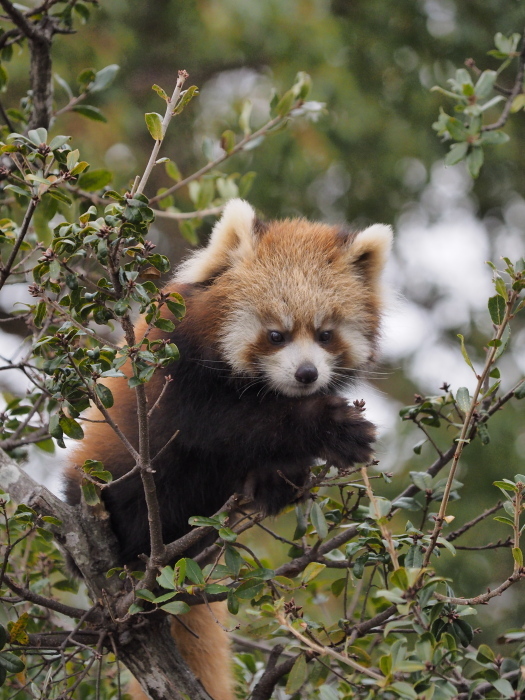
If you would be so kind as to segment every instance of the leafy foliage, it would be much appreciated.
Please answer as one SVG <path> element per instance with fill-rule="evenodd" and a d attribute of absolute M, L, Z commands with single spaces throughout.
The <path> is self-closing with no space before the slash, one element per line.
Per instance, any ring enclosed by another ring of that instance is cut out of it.
<path fill-rule="evenodd" d="M 206 566 L 184 555 L 184 543 L 163 543 L 183 551 L 168 561 L 156 549 L 142 571 L 111 566 L 104 576 L 118 616 L 98 618 L 82 586 L 80 609 L 68 605 L 68 594 L 77 593 L 54 541 L 66 542 L 58 515 L 44 515 L 37 503 L 14 505 L 6 492 L 0 501 L 2 556 L 0 579 L 3 617 L 0 626 L 0 697 L 123 697 L 115 631 L 133 634 L 133 621 L 145 625 L 153 614 L 186 615 L 192 606 L 224 599 L 246 635 L 237 662 L 240 697 L 256 694 L 273 667 L 266 668 L 266 653 L 278 642 L 286 645 L 283 669 L 273 684 L 294 698 L 403 698 L 426 700 L 477 696 L 514 697 L 524 691 L 525 634 L 519 629 L 506 630 L 501 638 L 516 645 L 502 656 L 485 643 L 475 645 L 477 629 L 466 620 L 482 605 L 523 579 L 522 526 L 524 475 L 494 481 L 505 499 L 452 532 L 447 506 L 462 493 L 456 470 L 464 449 L 490 443 L 489 424 L 504 405 L 524 397 L 524 380 L 502 393 L 503 356 L 511 344 L 510 328 L 523 307 L 524 261 L 505 258 L 505 270 L 493 268 L 495 293 L 488 301 L 488 318 L 494 327 L 481 370 L 461 335 L 457 348 L 473 375 L 472 386 L 443 387 L 439 395 L 421 396 L 400 411 L 401 419 L 424 434 L 413 450 L 418 457 L 429 447 L 436 459 L 428 468 L 410 471 L 410 483 L 403 490 L 389 474 L 376 474 L 364 467 L 337 470 L 329 465 L 314 466 L 304 501 L 286 514 L 293 534 L 285 536 L 261 523 L 257 513 L 236 523 L 229 510 L 213 515 L 194 514 L 189 535 L 214 540 L 218 557 Z M 0 435 L 0 447 L 13 458 L 22 458 L 32 444 L 49 453 L 83 437 L 87 406 L 94 404 L 114 430 L 112 378 L 126 377 L 147 426 L 149 417 L 143 391 L 158 370 L 178 361 L 179 351 L 167 336 L 185 315 L 184 298 L 162 292 L 162 279 L 171 266 L 151 241 L 152 225 L 162 216 L 178 223 L 183 238 L 196 245 L 202 222 L 217 214 L 229 198 L 248 195 L 256 172 L 232 173 L 221 165 L 240 153 L 248 154 L 294 121 L 306 125 L 324 109 L 320 103 L 308 100 L 312 79 L 301 70 L 290 88 L 267 101 L 268 120 L 258 124 L 249 102 L 242 103 L 228 127 L 202 141 L 203 162 L 192 173 L 168 157 L 157 157 L 172 118 L 186 119 L 199 95 L 196 85 L 178 92 L 173 103 L 164 89 L 154 84 L 153 91 L 166 104 L 166 117 L 152 111 L 143 115 L 152 156 L 144 173 L 120 188 L 111 170 L 96 166 L 69 135 L 51 135 L 48 123 L 30 129 L 36 91 L 23 96 L 18 108 L 10 108 L 2 132 L 4 218 L 0 220 L 0 286 L 27 279 L 34 302 L 16 315 L 28 325 L 32 348 L 11 370 L 24 372 L 35 388 L 23 396 L 5 396 Z M 522 58 L 518 54 L 519 35 L 496 35 L 492 57 L 502 62 L 500 71 L 481 71 L 474 81 L 466 69 L 459 69 L 445 94 L 456 102 L 457 118 L 442 111 L 434 129 L 454 142 L 445 161 L 448 166 L 465 159 L 472 177 L 479 175 L 485 146 L 504 144 L 507 135 L 482 119 L 506 97 L 492 97 L 500 72 Z M 460 556 L 453 541 L 500 509 L 495 521 L 512 530 L 507 539 L 485 549 L 511 549 L 506 561 L 510 572 L 494 590 L 469 598 L 455 596 L 456 583 L 438 571 L 441 560 Z M 63 77 L 54 77 L 69 102 L 54 111 L 55 120 L 70 112 L 100 123 L 107 119 L 98 106 L 84 103 L 118 79 L 118 66 L 111 64 L 99 70 L 83 69 L 74 91 Z M 46 4 L 37 12 L 10 5 L 14 17 L 35 28 L 44 16 L 62 30 L 89 19 L 92 2 L 59 2 Z M 103 463 L 89 459 L 82 465 L 83 517 L 98 513 L 101 492 L 113 479 Z M 269 561 L 241 533 L 256 525 L 287 551 Z M 522 91 L 506 101 L 499 122 L 523 107 Z M 66 632 L 57 626 L 50 610 L 76 620 Z M 123 440 L 142 475 L 150 469 L 139 453 Z M 143 193 L 152 173 L 163 182 L 150 197 Z M 11 44 L 3 43 L 2 61 L 11 60 Z M 125 336 L 122 346 L 113 341 L 115 328 Z M 131 320 L 136 313 L 144 319 L 139 331 Z M 17 29 L 15 43 L 24 44 L 24 30 Z M 7 71 L 2 67 L 0 82 L 7 84 Z M 92 597 L 97 583 L 87 579 Z M 439 474 L 451 462 L 449 476 Z"/>

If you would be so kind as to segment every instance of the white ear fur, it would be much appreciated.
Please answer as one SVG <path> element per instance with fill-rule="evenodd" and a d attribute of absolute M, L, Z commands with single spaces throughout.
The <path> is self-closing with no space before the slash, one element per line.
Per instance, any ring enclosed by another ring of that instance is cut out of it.
<path fill-rule="evenodd" d="M 378 278 L 382 271 L 387 261 L 392 246 L 393 236 L 392 227 L 382 224 L 374 224 L 356 235 L 349 248 L 350 257 L 350 261 L 359 264 L 360 258 L 368 274 L 374 281 Z"/>
<path fill-rule="evenodd" d="M 195 284 L 204 282 L 212 277 L 220 270 L 229 266 L 237 259 L 248 256 L 253 250 L 253 226 L 256 214 L 253 208 L 245 201 L 241 199 L 231 199 L 225 207 L 222 216 L 213 229 L 207 246 L 195 252 L 179 266 L 175 278 L 175 282 Z"/>

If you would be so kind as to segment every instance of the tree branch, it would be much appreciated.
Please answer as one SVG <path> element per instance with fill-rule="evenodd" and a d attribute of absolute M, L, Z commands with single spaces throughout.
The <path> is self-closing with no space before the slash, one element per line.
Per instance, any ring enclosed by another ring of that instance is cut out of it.
<path fill-rule="evenodd" d="M 492 590 L 489 589 L 486 593 L 470 598 L 452 597 L 446 596 L 435 592 L 434 595 L 440 601 L 458 605 L 471 605 L 473 606 L 488 603 L 489 600 L 500 595 L 512 585 L 525 577 L 525 570 L 522 568 L 514 572 L 506 581 L 496 588 Z"/>
<path fill-rule="evenodd" d="M 172 97 L 168 100 L 165 114 L 162 123 L 162 138 L 155 141 L 154 146 L 144 173 L 136 189 L 136 194 L 142 194 L 153 169 L 168 126 L 173 116 L 174 110 L 178 102 L 183 85 L 188 77 L 188 73 L 184 70 L 180 70 L 178 74 L 178 79 Z"/>
<path fill-rule="evenodd" d="M 25 214 L 21 227 L 11 253 L 5 265 L 0 267 L 0 288 L 1 290 L 11 273 L 11 269 L 14 263 L 21 245 L 27 233 L 34 213 L 39 201 L 38 197 L 33 197 L 30 202 Z"/>
<path fill-rule="evenodd" d="M 282 645 L 276 645 L 271 652 L 266 669 L 252 692 L 250 700 L 270 700 L 275 686 L 280 679 L 290 671 L 300 654 L 289 658 L 278 666 L 276 666 L 276 662 L 284 648 Z"/>

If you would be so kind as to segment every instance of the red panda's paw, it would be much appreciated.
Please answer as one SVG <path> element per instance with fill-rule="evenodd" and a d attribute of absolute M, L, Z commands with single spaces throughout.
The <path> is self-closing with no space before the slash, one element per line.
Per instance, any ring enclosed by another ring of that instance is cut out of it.
<path fill-rule="evenodd" d="M 373 458 L 373 444 L 376 439 L 376 427 L 364 418 L 361 410 L 354 406 L 350 406 L 343 397 L 331 396 L 326 398 L 325 409 L 328 422 L 325 442 L 321 456 L 329 462 L 340 468 L 344 468 L 356 463 L 367 463 Z"/>

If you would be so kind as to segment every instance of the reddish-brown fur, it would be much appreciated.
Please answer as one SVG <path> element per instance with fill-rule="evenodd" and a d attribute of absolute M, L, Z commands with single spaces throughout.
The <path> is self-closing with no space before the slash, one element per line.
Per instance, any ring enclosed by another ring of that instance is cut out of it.
<path fill-rule="evenodd" d="M 386 227 L 375 226 L 360 234 L 341 233 L 334 227 L 297 220 L 258 225 L 248 204 L 234 199 L 215 229 L 208 247 L 191 257 L 165 291 L 179 291 L 187 301 L 187 315 L 168 338 L 179 346 L 182 359 L 165 370 L 157 372 L 146 388 L 149 404 L 153 405 L 162 389 L 166 372 L 173 376 L 151 421 L 151 455 L 155 455 L 176 431 L 181 431 L 154 466 L 165 542 L 172 541 L 189 530 L 188 518 L 193 515 L 213 515 L 235 491 L 253 498 L 255 508 L 274 515 L 296 498 L 296 491 L 307 479 L 312 462 L 319 457 L 340 466 L 369 460 L 375 429 L 356 409 L 336 394 L 336 387 L 354 377 L 375 352 L 381 303 L 378 279 L 390 240 Z M 215 700 L 232 700 L 230 673 L 224 660 L 228 640 L 206 610 L 197 608 L 189 614 L 188 625 L 197 626 L 201 642 L 174 625 L 173 632 L 187 660 Z M 130 564 L 149 549 L 147 515 L 140 477 L 134 475 L 102 493 L 121 547 L 121 561 Z M 133 468 L 133 460 L 108 424 L 91 423 L 66 472 L 66 493 L 69 503 L 79 502 L 81 473 L 74 467 L 88 459 L 100 459 L 116 478 Z M 123 379 L 103 380 L 113 391 L 115 402 L 111 416 L 137 448 L 136 396 Z M 296 362 L 316 361 L 325 368 L 317 380 L 303 386 L 294 374 Z M 285 342 L 279 348 L 268 340 L 270 331 L 282 331 Z M 213 655 L 220 648 L 222 672 L 218 671 Z M 145 332 L 143 321 L 136 326 L 137 339 Z M 326 328 L 332 335 L 324 342 L 319 337 Z M 149 337 L 166 337 L 159 330 Z M 93 408 L 90 417 L 100 417 Z"/>

